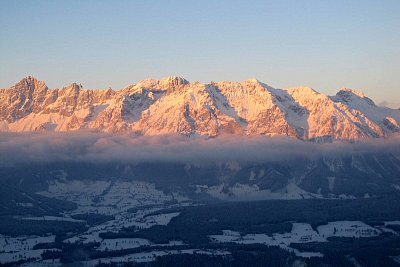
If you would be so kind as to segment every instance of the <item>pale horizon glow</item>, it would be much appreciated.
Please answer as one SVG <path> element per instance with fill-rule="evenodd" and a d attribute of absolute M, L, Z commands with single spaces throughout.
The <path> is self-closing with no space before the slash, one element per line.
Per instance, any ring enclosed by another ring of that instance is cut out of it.
<path fill-rule="evenodd" d="M 311 87 L 322 93 L 333 95 L 342 87 L 353 88 L 362 91 L 378 104 L 385 102 L 400 107 L 400 35 L 397 31 L 400 27 L 400 2 L 395 0 L 377 1 L 247 1 L 92 1 L 5 1 L 0 4 L 0 59 L 0 88 L 10 87 L 26 76 L 31 75 L 46 82 L 49 88 L 59 88 L 75 82 L 80 83 L 87 89 L 110 87 L 117 90 L 146 78 L 159 79 L 166 76 L 181 76 L 192 82 L 197 81 L 204 83 L 223 80 L 238 81 L 255 78 L 275 88 L 287 88 L 301 85 Z"/>

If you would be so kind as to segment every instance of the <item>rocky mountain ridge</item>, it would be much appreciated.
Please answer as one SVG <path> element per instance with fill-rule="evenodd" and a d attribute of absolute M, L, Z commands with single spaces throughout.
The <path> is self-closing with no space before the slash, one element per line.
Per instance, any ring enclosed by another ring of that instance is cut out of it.
<path fill-rule="evenodd" d="M 159 80 L 147 79 L 117 91 L 109 90 L 88 90 L 75 83 L 60 89 L 49 89 L 45 83 L 29 76 L 7 89 L 0 89 L 0 131 L 20 132 L 41 131 L 69 131 L 86 130 L 115 133 L 120 132 L 132 132 L 142 135 L 182 134 L 188 136 L 208 136 L 213 137 L 225 134 L 252 135 L 284 135 L 305 140 L 358 140 L 364 138 L 384 137 L 400 130 L 400 110 L 378 107 L 373 101 L 362 93 L 348 88 L 341 89 L 335 96 L 327 96 L 308 87 L 297 87 L 285 90 L 273 88 L 254 79 L 247 80 L 239 83 L 226 81 L 203 84 L 197 82 L 191 83 L 184 78 L 172 76 Z"/>

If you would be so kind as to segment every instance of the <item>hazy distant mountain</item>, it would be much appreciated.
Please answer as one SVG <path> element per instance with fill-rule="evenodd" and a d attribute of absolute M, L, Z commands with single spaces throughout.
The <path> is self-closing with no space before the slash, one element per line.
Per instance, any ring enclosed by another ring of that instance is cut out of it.
<path fill-rule="evenodd" d="M 254 79 L 239 82 L 220 82 L 207 84 L 191 83 L 181 77 L 170 77 L 159 80 L 147 79 L 118 91 L 108 90 L 88 90 L 75 83 L 60 89 L 49 89 L 45 83 L 32 77 L 26 77 L 10 88 L 0 90 L 0 131 L 24 132 L 29 131 L 74 131 L 82 129 L 105 132 L 117 132 L 130 131 L 144 135 L 155 135 L 177 133 L 189 136 L 195 135 L 216 136 L 226 133 L 245 135 L 285 135 L 305 140 L 328 140 L 332 139 L 355 140 L 366 137 L 380 137 L 400 131 L 400 110 L 380 107 L 362 93 L 351 89 L 342 89 L 334 96 L 327 96 L 307 87 L 298 87 L 285 90 L 275 89 Z"/>

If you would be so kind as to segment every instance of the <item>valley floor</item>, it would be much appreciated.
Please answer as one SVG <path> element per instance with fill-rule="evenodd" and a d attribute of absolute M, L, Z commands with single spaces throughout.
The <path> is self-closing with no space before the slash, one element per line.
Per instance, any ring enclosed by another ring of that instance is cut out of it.
<path fill-rule="evenodd" d="M 316 266 L 332 259 L 332 255 L 342 255 L 336 260 L 345 262 L 351 266 L 372 266 L 360 264 L 374 251 L 376 259 L 394 266 L 399 265 L 400 251 L 400 198 L 396 196 L 383 199 L 375 198 L 347 200 L 331 199 L 283 200 L 200 203 L 182 193 L 174 192 L 165 192 L 151 183 L 136 181 L 91 181 L 68 181 L 56 180 L 49 184 L 48 190 L 37 192 L 39 196 L 75 204 L 74 208 L 64 209 L 60 207 L 57 213 L 44 215 L 26 214 L 2 216 L 0 243 L 0 264 L 32 266 L 55 266 L 67 263 L 79 262 L 85 266 L 109 265 L 121 263 L 128 264 L 149 262 L 157 266 L 171 258 L 188 262 L 198 259 L 211 265 L 215 262 L 230 263 L 238 262 L 238 254 L 253 251 L 253 254 L 246 254 L 250 261 L 258 262 L 263 260 L 250 255 L 264 255 L 264 261 L 272 260 L 274 256 L 264 254 L 277 249 L 289 260 L 276 266 L 290 266 L 285 264 L 300 262 L 306 266 Z M 19 207 L 34 208 L 37 202 L 31 201 L 18 202 Z M 326 266 L 338 266 L 334 264 Z"/>

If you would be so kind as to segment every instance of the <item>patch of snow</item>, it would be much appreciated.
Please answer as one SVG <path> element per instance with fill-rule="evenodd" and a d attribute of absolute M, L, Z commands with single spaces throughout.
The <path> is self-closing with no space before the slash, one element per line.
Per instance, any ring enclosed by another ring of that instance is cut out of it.
<path fill-rule="evenodd" d="M 391 225 L 400 225 L 400 221 L 386 221 L 388 222 L 384 222 L 385 227 L 386 226 Z"/>
<path fill-rule="evenodd" d="M 45 243 L 50 243 L 55 242 L 55 235 L 43 236 L 26 236 L 12 237 L 8 236 L 0 235 L 0 252 L 14 252 L 22 250 L 32 250 L 35 245 Z"/>
<path fill-rule="evenodd" d="M 340 237 L 353 237 L 357 238 L 364 237 L 369 237 L 378 236 L 382 232 L 378 229 L 370 226 L 360 221 L 339 221 L 337 222 L 330 222 L 326 225 L 322 225 L 317 227 L 317 232 L 324 237 L 329 237 L 333 236 Z"/>
<path fill-rule="evenodd" d="M 104 239 L 101 243 L 97 250 L 103 251 L 107 251 L 118 250 L 136 248 L 142 246 L 148 246 L 152 244 L 149 240 L 138 238 L 119 238 L 117 239 Z"/>
<path fill-rule="evenodd" d="M 17 202 L 16 205 L 22 207 L 34 207 L 34 204 L 29 202 Z"/>
<path fill-rule="evenodd" d="M 196 192 L 204 192 L 215 198 L 227 201 L 255 200 L 287 199 L 301 199 L 318 198 L 322 198 L 322 195 L 318 194 L 310 193 L 302 189 L 295 184 L 294 181 L 290 181 L 285 188 L 277 192 L 273 192 L 270 190 L 260 190 L 257 185 L 249 185 L 237 183 L 234 185 L 227 188 L 222 184 L 217 186 L 205 187 L 198 187 Z"/>
<path fill-rule="evenodd" d="M 48 216 L 44 216 L 40 217 L 22 217 L 17 219 L 25 220 L 42 221 L 58 221 L 75 222 L 85 222 L 84 220 L 72 219 L 74 218 L 66 217 Z"/>
<path fill-rule="evenodd" d="M 104 258 L 97 259 L 89 261 L 81 262 L 85 266 L 95 266 L 101 263 L 116 263 L 139 262 L 150 262 L 155 261 L 157 257 L 160 257 L 168 255 L 189 254 L 195 254 L 216 255 L 220 256 L 225 255 L 229 255 L 230 253 L 226 251 L 220 250 L 212 250 L 190 249 L 186 249 L 182 250 L 159 250 L 147 252 L 137 253 L 116 257 Z"/>
<path fill-rule="evenodd" d="M 392 184 L 392 187 L 399 191 L 400 191 L 400 185 L 394 184 Z"/>
<path fill-rule="evenodd" d="M 380 229 L 372 227 L 360 221 L 339 221 L 335 222 L 330 222 L 326 225 L 319 225 L 316 232 L 309 223 L 294 223 L 290 233 L 275 233 L 270 236 L 266 234 L 253 234 L 241 235 L 240 233 L 228 230 L 223 231 L 222 235 L 210 235 L 209 237 L 212 241 L 222 243 L 231 242 L 241 244 L 264 244 L 268 246 L 278 246 L 286 250 L 294 252 L 297 256 L 304 257 L 322 257 L 324 254 L 312 252 L 301 252 L 289 246 L 293 243 L 326 242 L 328 242 L 327 238 L 334 236 L 341 237 L 353 237 L 357 238 L 364 237 L 371 237 L 376 236 L 382 233 Z"/>
<path fill-rule="evenodd" d="M 400 255 L 393 257 L 393 260 L 398 263 L 400 264 Z"/>
<path fill-rule="evenodd" d="M 328 181 L 328 186 L 330 191 L 333 191 L 334 186 L 335 182 L 335 177 L 327 177 Z"/>
<path fill-rule="evenodd" d="M 0 264 L 10 263 L 15 262 L 22 260 L 35 259 L 41 259 L 41 254 L 47 249 L 41 249 L 35 250 L 33 249 L 35 245 L 55 242 L 55 235 L 45 236 L 26 236 L 12 237 L 0 235 Z"/>
<path fill-rule="evenodd" d="M 28 260 L 41 259 L 41 255 L 46 251 L 60 251 L 57 249 L 39 249 L 35 250 L 25 250 L 14 252 L 0 253 L 0 264 L 3 264 L 17 262 L 23 260 Z"/>

